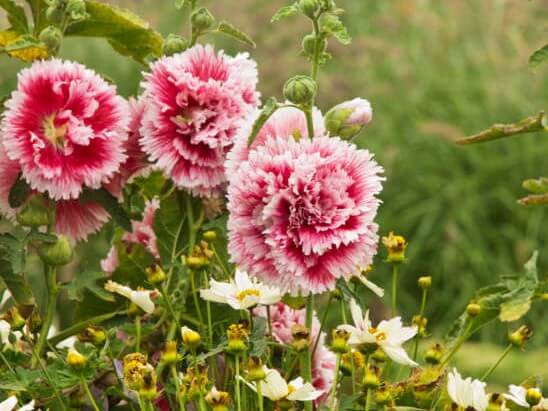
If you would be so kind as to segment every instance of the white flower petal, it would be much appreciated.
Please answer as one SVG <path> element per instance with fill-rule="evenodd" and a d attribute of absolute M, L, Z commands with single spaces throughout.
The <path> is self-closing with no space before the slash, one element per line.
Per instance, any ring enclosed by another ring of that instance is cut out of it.
<path fill-rule="evenodd" d="M 155 306 L 150 296 L 151 292 L 148 290 L 144 290 L 142 291 L 132 291 L 130 298 L 130 300 L 144 311 L 149 314 L 155 311 Z"/>
<path fill-rule="evenodd" d="M 363 330 L 369 328 L 365 323 L 363 315 L 361 308 L 354 299 L 351 299 L 350 304 L 350 309 L 352 318 L 354 323 L 357 328 Z"/>
<path fill-rule="evenodd" d="M 289 385 L 294 389 L 287 397 L 288 400 L 293 401 L 311 401 L 316 399 L 323 394 L 323 392 L 315 389 L 310 383 L 304 383 L 302 378 L 298 377 L 290 382 Z"/>
<path fill-rule="evenodd" d="M 33 411 L 34 409 L 35 402 L 33 399 L 32 401 L 26 404 L 17 410 L 20 411 Z"/>
<path fill-rule="evenodd" d="M 381 345 L 381 347 L 388 357 L 389 357 L 395 362 L 403 365 L 407 365 L 413 367 L 419 366 L 418 364 L 411 359 L 403 347 L 399 346 Z"/>
<path fill-rule="evenodd" d="M 379 297 L 383 298 L 384 294 L 384 289 L 378 286 L 371 281 L 366 278 L 365 276 L 361 275 L 362 276 L 358 276 L 358 277 L 363 284 Z"/>
<path fill-rule="evenodd" d="M 237 288 L 241 291 L 242 290 L 248 289 L 255 288 L 246 271 L 240 270 L 241 269 L 236 269 L 234 280 Z"/>
<path fill-rule="evenodd" d="M 7 398 L 7 399 L 0 403 L 0 411 L 12 411 L 15 407 L 16 406 L 18 401 L 16 397 L 15 396 L 11 396 Z"/>
<path fill-rule="evenodd" d="M 509 394 L 503 394 L 504 398 L 509 400 L 522 407 L 530 407 L 526 400 L 527 389 L 521 386 L 515 385 L 509 385 Z"/>

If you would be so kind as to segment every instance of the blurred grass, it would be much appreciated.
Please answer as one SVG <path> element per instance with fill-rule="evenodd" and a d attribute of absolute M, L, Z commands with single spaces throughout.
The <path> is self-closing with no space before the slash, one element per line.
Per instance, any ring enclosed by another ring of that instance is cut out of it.
<path fill-rule="evenodd" d="M 410 313 L 417 310 L 419 294 L 415 279 L 424 272 L 434 276 L 434 291 L 426 308 L 431 324 L 445 324 L 459 313 L 477 288 L 494 281 L 498 275 L 518 271 L 535 248 L 540 250 L 541 277 L 548 267 L 547 208 L 522 208 L 515 203 L 523 193 L 519 185 L 524 178 L 548 174 L 548 146 L 545 136 L 528 135 L 494 143 L 463 148 L 452 144 L 454 138 L 479 131 L 495 122 L 511 122 L 548 107 L 548 69 L 545 65 L 535 73 L 527 68 L 527 56 L 546 41 L 547 1 L 497 0 L 340 0 L 340 5 L 348 10 L 346 17 L 354 42 L 350 47 L 332 46 L 334 60 L 327 65 L 320 78 L 320 107 L 325 110 L 337 102 L 357 96 L 368 98 L 373 103 L 375 118 L 358 143 L 372 150 L 385 168 L 387 177 L 379 219 L 382 234 L 394 229 L 409 239 L 408 262 L 402 269 L 399 299 L 401 310 Z M 206 1 L 216 16 L 231 21 L 252 35 L 259 47 L 250 53 L 258 60 L 261 78 L 260 87 L 264 95 L 280 95 L 281 86 L 289 75 L 308 70 L 308 63 L 299 56 L 299 38 L 310 29 L 305 19 L 293 19 L 275 24 L 267 23 L 275 10 L 289 1 L 279 0 Z M 79 60 L 114 80 L 123 95 L 137 94 L 142 66 L 120 58 L 102 41 L 72 39 L 63 46 L 61 56 Z M 119 0 L 112 3 L 128 6 L 143 16 L 164 34 L 188 31 L 184 14 L 175 11 L 170 0 Z M 536 333 L 533 343 L 541 346 L 548 340 L 548 326 L 545 320 L 546 310 L 536 306 L 527 317 Z M 20 64 L 1 56 L 0 93 L 6 93 L 14 87 Z M 382 251 L 371 278 L 387 287 L 390 277 L 388 267 L 381 263 Z M 499 324 L 487 328 L 481 335 L 503 344 L 507 328 Z M 238 45 L 215 38 L 210 38 L 231 52 L 239 50 Z"/>

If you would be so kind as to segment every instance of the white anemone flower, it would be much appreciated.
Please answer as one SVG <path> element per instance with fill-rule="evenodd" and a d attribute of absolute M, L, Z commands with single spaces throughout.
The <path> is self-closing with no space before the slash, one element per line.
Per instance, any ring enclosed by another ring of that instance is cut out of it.
<path fill-rule="evenodd" d="M 250 279 L 247 273 L 237 268 L 234 279 L 227 283 L 211 280 L 210 284 L 210 288 L 200 290 L 200 294 L 202 299 L 214 302 L 226 304 L 237 310 L 241 310 L 248 309 L 257 305 L 270 305 L 278 302 L 282 299 L 282 294 L 278 288 L 264 285 L 255 279 Z"/>
<path fill-rule="evenodd" d="M 510 384 L 508 388 L 509 393 L 503 394 L 504 398 L 511 401 L 517 405 L 521 407 L 528 408 L 531 406 L 527 401 L 527 397 L 528 389 L 522 386 Z M 531 389 L 537 391 L 539 398 L 543 396 L 538 388 L 533 388 Z"/>
<path fill-rule="evenodd" d="M 155 307 L 154 303 L 152 300 L 151 296 L 156 294 L 158 292 L 154 290 L 134 290 L 129 287 L 120 284 L 110 280 L 105 283 L 104 289 L 110 292 L 116 293 L 125 297 L 140 308 L 146 313 L 150 314 L 154 311 Z"/>
<path fill-rule="evenodd" d="M 8 398 L 0 403 L 0 411 L 10 411 L 14 410 L 17 405 L 18 401 L 16 397 L 15 396 L 11 396 Z M 18 407 L 18 411 L 30 411 L 34 410 L 34 400 L 19 408 Z"/>
<path fill-rule="evenodd" d="M 453 402 L 464 409 L 472 409 L 476 411 L 484 411 L 488 406 L 488 398 L 485 389 L 486 384 L 480 380 L 468 378 L 463 379 L 457 370 L 453 369 L 448 375 L 447 389 L 450 397 Z"/>
<path fill-rule="evenodd" d="M 323 392 L 315 389 L 311 383 L 305 383 L 301 377 L 296 378 L 288 383 L 277 370 L 268 368 L 267 366 L 262 366 L 265 373 L 265 379 L 261 383 L 261 391 L 263 396 L 275 402 L 285 399 L 291 401 L 311 401 L 317 399 Z M 252 390 L 257 391 L 256 382 L 250 383 L 244 380 L 244 381 Z"/>
<path fill-rule="evenodd" d="M 387 321 L 383 320 L 374 328 L 369 318 L 369 311 L 366 312 L 364 316 L 359 305 L 353 299 L 349 302 L 354 326 L 345 324 L 338 327 L 350 333 L 348 343 L 353 346 L 359 346 L 365 344 L 377 344 L 385 353 L 390 358 L 397 363 L 414 367 L 418 365 L 408 355 L 402 345 L 416 335 L 417 331 L 417 327 L 404 327 L 400 317 L 396 317 Z"/>

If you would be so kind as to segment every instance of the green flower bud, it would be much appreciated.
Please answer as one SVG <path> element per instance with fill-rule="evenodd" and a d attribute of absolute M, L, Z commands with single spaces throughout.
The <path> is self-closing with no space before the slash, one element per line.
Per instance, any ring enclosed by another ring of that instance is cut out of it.
<path fill-rule="evenodd" d="M 425 357 L 425 361 L 430 364 L 435 365 L 439 364 L 442 360 L 443 352 L 442 348 L 440 344 L 436 344 L 430 348 L 426 351 Z"/>
<path fill-rule="evenodd" d="M 314 98 L 317 92 L 317 84 L 311 77 L 304 75 L 298 75 L 286 81 L 283 90 L 284 97 L 291 102 L 298 105 L 310 105 Z"/>
<path fill-rule="evenodd" d="M 86 5 L 84 0 L 69 0 L 67 6 L 66 11 L 69 16 L 72 20 L 82 20 L 88 17 L 88 15 L 86 12 Z"/>
<path fill-rule="evenodd" d="M 63 235 L 59 235 L 55 243 L 45 243 L 40 245 L 38 249 L 38 253 L 43 262 L 49 265 L 56 266 L 60 266 L 68 264 L 72 260 L 73 256 L 73 248 L 68 238 Z"/>
<path fill-rule="evenodd" d="M 202 7 L 192 13 L 191 18 L 192 27 L 199 31 L 204 31 L 212 27 L 214 22 L 214 18 L 207 8 Z"/>
<path fill-rule="evenodd" d="M 262 361 L 257 357 L 250 357 L 247 368 L 247 379 L 250 381 L 263 381 L 266 377 L 266 373 L 265 373 Z"/>
<path fill-rule="evenodd" d="M 39 36 L 39 40 L 47 46 L 48 50 L 53 51 L 57 50 L 60 46 L 63 35 L 60 29 L 54 26 L 49 26 L 42 30 Z"/>
<path fill-rule="evenodd" d="M 371 358 L 377 362 L 382 363 L 386 361 L 387 359 L 387 357 L 384 351 L 379 347 L 371 354 Z"/>
<path fill-rule="evenodd" d="M 475 303 L 471 303 L 467 305 L 466 310 L 467 314 L 471 317 L 474 317 L 478 315 L 481 311 L 481 307 L 479 304 Z"/>
<path fill-rule="evenodd" d="M 39 195 L 33 195 L 27 202 L 23 207 L 17 214 L 16 218 L 18 223 L 23 226 L 34 227 L 43 226 L 49 224 L 49 212 L 44 199 Z"/>
<path fill-rule="evenodd" d="M 432 283 L 432 277 L 430 276 L 420 276 L 418 280 L 418 284 L 421 289 L 425 290 L 430 288 Z"/>
<path fill-rule="evenodd" d="M 203 239 L 206 241 L 211 242 L 216 240 L 217 236 L 216 232 L 212 230 L 209 230 L 203 233 Z"/>
<path fill-rule="evenodd" d="M 176 363 L 179 359 L 179 357 L 177 349 L 177 342 L 175 341 L 169 341 L 167 342 L 166 343 L 165 348 L 162 354 L 162 362 L 168 364 L 172 364 Z"/>
<path fill-rule="evenodd" d="M 375 394 L 375 399 L 376 403 L 380 405 L 384 405 L 389 403 L 391 399 L 391 394 L 389 389 L 385 387 L 382 387 L 376 391 Z"/>
<path fill-rule="evenodd" d="M 316 13 L 319 11 L 320 7 L 318 0 L 300 0 L 299 5 L 300 10 L 308 17 L 312 19 L 316 17 Z"/>
<path fill-rule="evenodd" d="M 537 388 L 529 388 L 526 393 L 526 400 L 529 405 L 534 406 L 538 404 L 542 399 L 542 395 L 539 389 Z"/>
<path fill-rule="evenodd" d="M 304 297 L 294 296 L 289 295 L 291 294 L 286 294 L 282 299 L 283 303 L 295 310 L 299 310 L 305 307 L 306 303 L 306 299 Z"/>
<path fill-rule="evenodd" d="M 106 338 L 106 333 L 102 328 L 94 326 L 89 326 L 80 332 L 77 337 L 80 342 L 87 342 L 91 343 L 96 346 L 101 346 L 105 342 Z"/>
<path fill-rule="evenodd" d="M 373 113 L 370 103 L 366 99 L 357 98 L 352 100 L 344 102 L 332 108 L 325 116 L 325 125 L 330 134 L 348 140 L 357 135 L 372 119 Z"/>
<path fill-rule="evenodd" d="M 371 366 L 366 369 L 363 379 L 363 384 L 365 388 L 370 389 L 377 389 L 380 385 L 379 370 L 376 366 Z"/>
<path fill-rule="evenodd" d="M 59 0 L 51 0 L 46 10 L 46 17 L 49 22 L 56 24 L 60 23 L 63 18 L 65 13 L 64 6 L 63 2 Z"/>
<path fill-rule="evenodd" d="M 517 347 L 522 347 L 525 343 L 527 341 L 533 336 L 533 332 L 528 326 L 522 325 L 515 331 L 509 334 L 508 338 L 511 344 Z"/>
<path fill-rule="evenodd" d="M 314 55 L 315 51 L 317 37 L 313 34 L 309 34 L 304 37 L 301 45 L 304 53 L 306 56 L 310 57 Z M 318 51 L 320 55 L 326 50 L 328 42 L 325 38 L 318 39 L 319 43 L 318 47 Z"/>
<path fill-rule="evenodd" d="M 348 332 L 342 329 L 336 329 L 332 331 L 332 336 L 331 349 L 333 352 L 343 354 L 349 351 L 348 338 L 349 340 L 350 335 Z"/>
<path fill-rule="evenodd" d="M 156 264 L 154 264 L 151 266 L 146 268 L 145 271 L 146 272 L 148 281 L 152 284 L 160 284 L 164 282 L 166 280 L 167 276 L 165 272 L 160 265 Z"/>
<path fill-rule="evenodd" d="M 291 328 L 292 335 L 293 339 L 291 344 L 294 349 L 299 352 L 309 347 L 311 342 L 310 337 L 310 333 L 308 328 L 302 325 L 298 324 L 294 324 Z"/>
<path fill-rule="evenodd" d="M 33 334 L 38 333 L 40 330 L 42 326 L 42 320 L 40 315 L 37 309 L 33 309 L 32 313 L 31 314 L 27 319 L 27 324 L 29 331 Z"/>
<path fill-rule="evenodd" d="M 170 56 L 180 52 L 182 52 L 188 48 L 189 44 L 188 40 L 178 35 L 174 34 L 169 34 L 166 38 L 163 45 L 163 55 Z"/>

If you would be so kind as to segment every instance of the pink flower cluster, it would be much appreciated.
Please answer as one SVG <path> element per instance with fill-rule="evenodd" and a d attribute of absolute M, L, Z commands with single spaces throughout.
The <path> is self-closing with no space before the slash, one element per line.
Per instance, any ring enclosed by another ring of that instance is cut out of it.
<path fill-rule="evenodd" d="M 372 154 L 338 138 L 323 136 L 321 127 L 315 127 L 315 138 L 309 139 L 304 114 L 291 109 L 282 109 L 270 119 L 249 150 L 244 147 L 242 141 L 247 141 L 248 133 L 244 132 L 238 136 L 233 152 L 229 154 L 227 165 L 231 177 L 228 191 L 229 227 L 229 250 L 233 261 L 249 273 L 294 294 L 318 293 L 333 289 L 338 278 L 348 278 L 370 264 L 377 250 L 378 228 L 374 220 L 380 201 L 376 196 L 382 189 L 382 169 L 373 159 Z"/>

